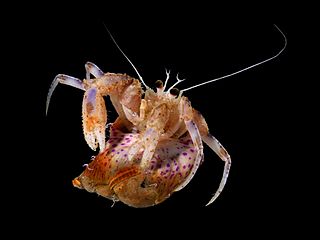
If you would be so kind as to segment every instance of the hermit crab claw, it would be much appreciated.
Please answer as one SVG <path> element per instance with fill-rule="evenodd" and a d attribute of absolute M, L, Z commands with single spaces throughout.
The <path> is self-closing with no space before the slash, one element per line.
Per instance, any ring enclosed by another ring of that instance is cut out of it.
<path fill-rule="evenodd" d="M 107 120 L 107 114 L 104 100 L 102 96 L 97 89 L 94 87 L 89 89 L 85 92 L 84 96 L 82 109 L 83 123 L 83 128 L 85 139 L 87 143 L 91 149 L 96 150 L 99 145 L 100 151 L 103 151 L 105 147 L 105 128 Z"/>

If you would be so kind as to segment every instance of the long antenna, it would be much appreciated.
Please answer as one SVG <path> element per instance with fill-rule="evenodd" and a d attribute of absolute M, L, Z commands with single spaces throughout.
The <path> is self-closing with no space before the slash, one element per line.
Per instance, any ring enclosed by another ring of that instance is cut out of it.
<path fill-rule="evenodd" d="M 143 80 L 143 79 L 134 65 L 131 61 L 122 50 L 117 43 L 109 30 L 105 24 L 104 22 L 103 24 L 111 38 L 114 43 L 123 55 L 128 61 L 131 65 L 137 74 L 140 80 L 146 88 L 146 89 L 150 89 L 149 88 L 145 83 Z"/>
<path fill-rule="evenodd" d="M 284 39 L 285 43 L 282 49 L 275 55 L 267 59 L 257 63 L 245 68 L 230 74 L 220 77 L 204 82 L 193 86 L 182 90 L 179 92 L 181 93 L 192 89 L 209 83 L 222 79 L 232 76 L 237 74 L 248 70 L 262 64 L 271 60 L 277 57 L 283 52 L 287 45 L 287 39 L 283 32 L 282 32 L 278 26 L 274 24 L 274 25 L 277 29 L 282 35 Z"/>

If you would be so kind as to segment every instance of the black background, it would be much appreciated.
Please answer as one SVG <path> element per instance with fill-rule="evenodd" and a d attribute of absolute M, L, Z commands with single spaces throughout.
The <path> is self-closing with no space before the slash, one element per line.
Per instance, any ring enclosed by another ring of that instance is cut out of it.
<path fill-rule="evenodd" d="M 205 146 L 205 160 L 192 181 L 182 190 L 173 194 L 169 199 L 159 205 L 144 209 L 135 209 L 118 202 L 111 208 L 112 202 L 96 195 L 73 187 L 71 181 L 83 171 L 82 165 L 88 162 L 94 153 L 86 144 L 82 133 L 81 118 L 82 91 L 68 86 L 59 85 L 52 96 L 48 116 L 45 116 L 45 104 L 47 92 L 52 81 L 57 74 L 62 73 L 83 79 L 85 75 L 84 64 L 88 61 L 95 63 L 105 72 L 126 73 L 137 78 L 135 72 L 113 43 L 103 25 L 105 23 L 122 49 L 133 62 L 148 85 L 153 87 L 156 80 L 165 78 L 165 68 L 170 69 L 172 73 L 169 83 L 174 84 L 176 73 L 187 80 L 177 86 L 183 88 L 234 72 L 272 56 L 284 46 L 284 39 L 272 24 L 244 24 L 238 23 L 222 24 L 218 22 L 186 20 L 171 21 L 134 21 L 132 16 L 132 21 L 128 20 L 122 23 L 116 20 L 80 21 L 76 20 L 47 22 L 43 25 L 32 28 L 32 32 L 38 35 L 28 44 L 26 56 L 31 56 L 39 74 L 32 74 L 33 79 L 31 84 L 36 93 L 31 96 L 39 108 L 41 122 L 37 125 L 38 151 L 33 161 L 30 172 L 30 196 L 27 200 L 32 203 L 31 212 L 40 212 L 39 219 L 41 223 L 57 218 L 61 220 L 45 226 L 55 229 L 68 228 L 92 229 L 101 224 L 114 229 L 119 226 L 135 224 L 140 227 L 155 228 L 170 228 L 181 222 L 185 232 L 191 231 L 192 224 L 197 223 L 204 226 L 206 222 L 214 229 L 230 228 L 239 224 L 244 226 L 240 231 L 250 234 L 252 227 L 266 233 L 271 229 L 284 229 L 283 223 L 289 219 L 295 219 L 297 212 L 294 201 L 296 189 L 298 185 L 293 168 L 297 159 L 287 159 L 288 140 L 294 136 L 288 123 L 295 103 L 291 101 L 295 84 L 294 80 L 289 79 L 290 38 L 291 28 L 285 24 L 278 25 L 288 38 L 288 47 L 277 59 L 235 76 L 185 92 L 194 107 L 200 111 L 206 119 L 211 133 L 225 146 L 232 158 L 232 167 L 226 187 L 218 199 L 208 207 L 204 207 L 218 187 L 223 169 L 223 162 Z M 111 103 L 107 99 L 107 107 L 112 122 L 116 116 Z"/>

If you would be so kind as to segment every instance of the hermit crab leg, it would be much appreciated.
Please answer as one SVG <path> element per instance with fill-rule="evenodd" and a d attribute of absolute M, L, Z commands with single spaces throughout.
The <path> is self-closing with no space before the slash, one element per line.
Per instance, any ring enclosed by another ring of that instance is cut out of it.
<path fill-rule="evenodd" d="M 86 79 L 89 80 L 90 80 L 90 74 L 92 74 L 95 78 L 99 78 L 103 76 L 104 74 L 104 72 L 98 67 L 93 63 L 89 62 L 88 61 L 85 65 L 86 73 Z"/>
<path fill-rule="evenodd" d="M 80 79 L 70 76 L 62 74 L 58 74 L 54 79 L 49 89 L 49 91 L 47 96 L 46 107 L 46 114 L 47 114 L 50 101 L 52 95 L 55 89 L 59 82 L 60 83 L 65 84 L 73 87 L 78 88 L 82 90 L 86 90 L 85 89 L 83 82 Z"/>
<path fill-rule="evenodd" d="M 211 199 L 206 205 L 207 206 L 209 205 L 219 196 L 223 189 L 226 183 L 229 173 L 231 166 L 231 158 L 230 156 L 225 149 L 215 137 L 213 137 L 209 132 L 208 134 L 202 135 L 202 139 L 215 153 L 225 162 L 223 175 L 218 189 L 215 193 Z"/>
<path fill-rule="evenodd" d="M 175 190 L 176 191 L 178 191 L 184 188 L 191 180 L 194 176 L 203 158 L 203 146 L 200 133 L 197 126 L 193 120 L 185 120 L 185 124 L 188 131 L 191 137 L 195 150 L 197 153 L 195 161 L 191 170 L 188 176 Z"/>
<path fill-rule="evenodd" d="M 151 112 L 150 117 L 146 125 L 147 125 L 146 130 L 143 134 L 141 141 L 132 146 L 128 153 L 129 160 L 134 158 L 134 157 L 143 146 L 144 150 L 140 165 L 142 169 L 146 169 L 149 165 L 158 144 L 159 139 L 167 122 L 169 113 L 168 108 L 166 104 L 160 104 Z"/>

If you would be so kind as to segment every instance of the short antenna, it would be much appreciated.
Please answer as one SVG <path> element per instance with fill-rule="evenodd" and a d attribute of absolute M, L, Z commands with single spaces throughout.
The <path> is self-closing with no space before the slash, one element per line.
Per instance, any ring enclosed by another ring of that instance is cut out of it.
<path fill-rule="evenodd" d="M 146 89 L 150 89 L 149 88 L 145 83 L 143 79 L 134 65 L 131 61 L 122 50 L 117 43 L 109 30 L 105 24 L 104 22 L 103 24 L 111 38 L 114 43 L 123 55 L 128 61 L 131 65 L 137 74 L 140 80 L 146 88 Z"/>
<path fill-rule="evenodd" d="M 282 35 L 284 39 L 284 43 L 285 41 L 283 48 L 275 55 L 267 59 L 257 63 L 245 68 L 230 74 L 220 77 L 204 82 L 190 87 L 182 90 L 179 92 L 181 93 L 192 89 L 209 83 L 222 79 L 232 76 L 237 74 L 248 70 L 262 64 L 271 60 L 279 56 L 285 49 L 287 45 L 287 39 L 285 35 L 280 29 L 277 25 L 273 24 Z"/>

